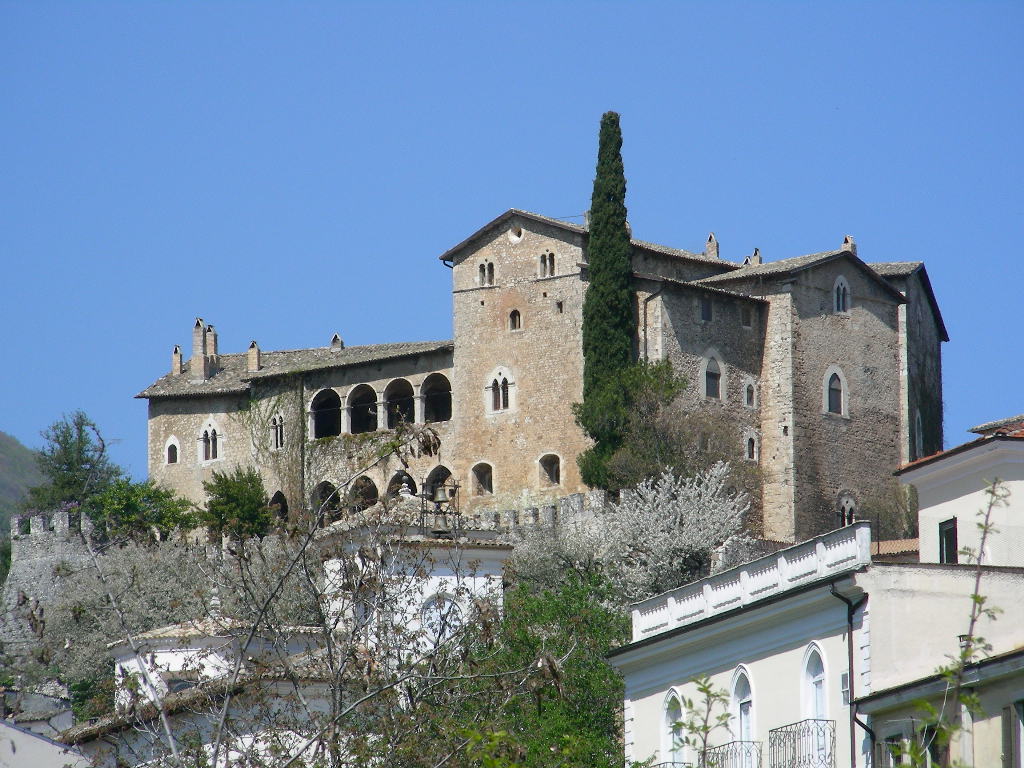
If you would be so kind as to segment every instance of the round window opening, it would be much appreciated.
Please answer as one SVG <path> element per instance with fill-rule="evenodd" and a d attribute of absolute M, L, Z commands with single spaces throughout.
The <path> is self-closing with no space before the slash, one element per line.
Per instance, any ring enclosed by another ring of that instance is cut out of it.
<path fill-rule="evenodd" d="M 510 241 L 514 243 L 520 241 L 523 237 L 523 231 L 522 227 L 517 226 L 513 226 L 509 228 L 508 236 Z"/>

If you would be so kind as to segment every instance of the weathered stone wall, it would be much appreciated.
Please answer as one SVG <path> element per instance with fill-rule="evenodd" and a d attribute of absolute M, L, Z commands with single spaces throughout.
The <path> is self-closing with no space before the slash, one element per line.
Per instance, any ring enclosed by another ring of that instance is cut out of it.
<path fill-rule="evenodd" d="M 31 653 L 38 644 L 46 618 L 46 612 L 58 596 L 58 581 L 60 573 L 85 566 L 89 561 L 89 556 L 79 533 L 80 525 L 89 530 L 89 520 L 63 508 L 46 514 L 14 515 L 11 520 L 12 560 L 10 570 L 0 593 L 0 653 L 19 656 Z M 27 522 L 30 531 L 25 532 L 23 520 Z"/>
<path fill-rule="evenodd" d="M 507 227 L 494 232 L 456 259 L 453 268 L 455 435 L 453 472 L 464 488 L 463 497 L 469 506 L 518 506 L 523 497 L 544 499 L 584 490 L 575 458 L 589 443 L 573 419 L 571 404 L 582 399 L 582 371 L 581 320 L 584 289 L 579 265 L 584 259 L 581 235 L 514 216 Z M 493 494 L 475 493 L 472 468 L 480 462 L 493 467 Z M 510 381 L 509 409 L 493 410 L 491 383 L 504 377 Z M 550 453 L 560 458 L 560 484 L 547 484 L 538 461 Z M 480 265 L 494 264 L 494 285 L 480 285 Z M 541 269 L 541 255 L 554 254 L 554 276 L 545 276 Z M 510 312 L 518 310 L 522 324 L 518 330 L 510 329 Z"/>
<path fill-rule="evenodd" d="M 905 279 L 889 280 L 905 295 L 907 302 L 901 309 L 901 332 L 904 336 L 901 372 L 901 380 L 905 381 L 905 410 L 902 417 L 904 453 L 903 460 L 908 461 L 935 453 L 943 448 L 943 420 L 941 362 L 941 331 L 932 309 L 919 272 Z M 918 414 L 920 414 L 921 436 L 919 453 L 917 430 Z"/>
<path fill-rule="evenodd" d="M 841 259 L 798 273 L 792 292 L 797 320 L 794 335 L 794 399 L 795 535 L 799 541 L 839 526 L 837 505 L 840 494 L 848 494 L 858 505 L 888 479 L 900 460 L 900 436 L 898 300 L 849 261 Z M 838 367 L 844 382 L 844 414 L 827 413 L 827 379 L 832 366 Z M 850 307 L 847 313 L 833 312 L 833 287 L 840 274 L 850 283 Z"/>
<path fill-rule="evenodd" d="M 199 504 L 205 501 L 201 483 L 210 480 L 214 471 L 227 472 L 238 466 L 259 468 L 269 497 L 281 490 L 292 514 L 308 506 L 314 486 L 325 480 L 340 488 L 356 472 L 371 463 L 366 444 L 388 432 L 384 396 L 386 387 L 400 378 L 409 382 L 416 398 L 420 398 L 423 380 L 436 372 L 451 380 L 451 354 L 436 353 L 330 370 L 294 374 L 255 381 L 250 396 L 151 399 L 149 427 L 150 478 Z M 338 393 L 342 403 L 342 433 L 339 437 L 313 439 L 310 409 L 315 394 L 329 387 Z M 360 384 L 370 385 L 376 396 L 378 432 L 365 435 L 348 435 L 347 397 Z M 450 454 L 451 425 L 450 421 L 432 424 L 441 440 L 441 453 L 435 456 L 412 456 L 407 471 L 416 484 Z M 395 461 L 377 463 L 367 474 L 382 494 L 399 467 Z M 200 436 L 213 425 L 218 431 L 218 459 L 203 461 Z M 284 447 L 275 450 L 270 424 L 275 417 L 284 420 Z M 176 439 L 179 444 L 178 463 L 169 465 L 166 460 L 167 440 Z M 417 416 L 422 420 L 422 403 L 416 405 Z"/>

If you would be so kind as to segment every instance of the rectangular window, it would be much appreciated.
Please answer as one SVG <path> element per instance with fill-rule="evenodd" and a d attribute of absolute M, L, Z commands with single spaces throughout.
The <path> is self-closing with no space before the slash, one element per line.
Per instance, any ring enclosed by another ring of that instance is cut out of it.
<path fill-rule="evenodd" d="M 946 564 L 958 564 L 957 524 L 955 518 L 939 523 L 939 562 Z"/>
<path fill-rule="evenodd" d="M 752 325 L 752 309 L 748 306 L 741 306 L 740 311 L 741 323 L 743 327 L 750 328 Z"/>
<path fill-rule="evenodd" d="M 701 320 L 705 322 L 710 322 L 712 319 L 712 302 L 710 298 L 701 298 L 700 303 L 700 308 Z"/>

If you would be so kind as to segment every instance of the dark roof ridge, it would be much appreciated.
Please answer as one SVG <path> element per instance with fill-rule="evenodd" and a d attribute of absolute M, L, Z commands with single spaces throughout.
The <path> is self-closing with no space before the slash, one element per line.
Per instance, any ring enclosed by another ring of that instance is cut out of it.
<path fill-rule="evenodd" d="M 698 281 L 689 281 L 651 273 L 634 272 L 633 277 L 647 280 L 671 283 L 675 285 L 687 287 L 719 295 L 726 295 L 731 297 L 744 299 L 759 303 L 766 304 L 768 300 L 748 294 L 702 284 Z"/>
<path fill-rule="evenodd" d="M 438 260 L 450 262 L 456 254 L 494 228 L 515 216 L 519 216 L 537 222 L 560 228 L 573 233 L 588 236 L 589 232 L 587 227 L 516 208 L 510 208 L 484 225 L 467 237 L 441 254 Z M 631 245 L 637 248 L 667 255 L 701 262 L 718 264 L 730 269 L 740 268 L 738 264 L 703 254 L 631 238 Z"/>
<path fill-rule="evenodd" d="M 844 257 L 851 259 L 855 265 L 900 303 L 905 303 L 906 300 L 902 293 L 893 286 L 849 249 L 842 248 L 836 250 L 819 252 L 753 265 L 746 265 L 733 272 L 712 276 L 695 281 L 705 284 L 713 284 L 766 276 L 781 276 L 790 275 L 803 270 Z"/>

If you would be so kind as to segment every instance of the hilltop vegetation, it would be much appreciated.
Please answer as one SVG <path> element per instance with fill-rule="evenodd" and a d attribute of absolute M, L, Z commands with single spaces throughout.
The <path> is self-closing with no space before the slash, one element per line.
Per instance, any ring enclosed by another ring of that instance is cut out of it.
<path fill-rule="evenodd" d="M 12 436 L 0 431 L 0 539 L 7 536 L 9 516 L 26 496 L 29 488 L 42 483 L 44 479 L 38 465 L 38 454 L 22 444 Z"/>

